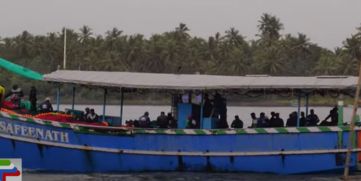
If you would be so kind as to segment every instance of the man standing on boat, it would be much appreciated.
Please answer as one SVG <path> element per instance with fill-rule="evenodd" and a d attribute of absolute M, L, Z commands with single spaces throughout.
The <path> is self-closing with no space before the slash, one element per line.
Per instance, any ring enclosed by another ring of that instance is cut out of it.
<path fill-rule="evenodd" d="M 36 114 L 37 110 L 37 91 L 35 87 L 33 85 L 30 90 L 29 96 L 29 100 L 31 104 L 31 108 L 30 110 L 32 114 Z"/>

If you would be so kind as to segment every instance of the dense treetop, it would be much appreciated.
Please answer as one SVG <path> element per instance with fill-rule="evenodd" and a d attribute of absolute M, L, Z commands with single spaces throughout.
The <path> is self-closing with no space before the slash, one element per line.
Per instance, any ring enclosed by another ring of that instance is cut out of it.
<path fill-rule="evenodd" d="M 345 40 L 342 47 L 332 50 L 321 47 L 311 41 L 305 34 L 299 33 L 295 35 L 280 33 L 285 28 L 278 18 L 269 14 L 263 14 L 260 18 L 258 27 L 259 31 L 255 32 L 257 39 L 247 41 L 236 28 L 231 28 L 222 33 L 218 32 L 206 39 L 189 35 L 191 28 L 182 23 L 172 31 L 152 35 L 147 39 L 142 34 L 126 35 L 119 28 L 114 28 L 108 31 L 103 35 L 95 35 L 90 27 L 84 26 L 77 30 L 67 29 L 67 69 L 87 70 L 122 71 L 178 73 L 191 73 L 233 75 L 260 74 L 295 76 L 300 75 L 356 75 L 358 70 L 358 59 L 361 59 L 361 27 L 356 30 L 355 34 Z M 45 35 L 33 35 L 26 31 L 15 37 L 0 37 L 0 57 L 7 59 L 42 73 L 47 73 L 55 70 L 62 65 L 63 55 L 63 42 L 64 30 L 59 32 L 52 32 Z M 0 82 L 8 86 L 13 83 L 24 84 L 28 86 L 33 83 L 9 74 L 1 70 Z"/>

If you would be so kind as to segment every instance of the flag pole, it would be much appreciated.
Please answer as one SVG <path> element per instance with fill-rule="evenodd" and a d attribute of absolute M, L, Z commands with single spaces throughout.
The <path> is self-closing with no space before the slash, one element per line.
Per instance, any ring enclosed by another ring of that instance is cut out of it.
<path fill-rule="evenodd" d="M 67 33 L 67 30 L 64 26 L 64 45 L 63 60 L 63 68 L 65 71 L 66 67 L 66 57 L 67 59 L 66 54 L 66 45 L 67 41 L 66 43 L 67 37 L 66 39 L 67 35 L 66 37 Z"/>

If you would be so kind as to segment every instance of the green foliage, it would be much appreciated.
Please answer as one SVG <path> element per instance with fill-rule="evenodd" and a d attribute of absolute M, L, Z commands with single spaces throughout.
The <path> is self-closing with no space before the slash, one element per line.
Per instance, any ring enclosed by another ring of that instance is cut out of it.
<path fill-rule="evenodd" d="M 280 30 L 284 29 L 283 25 L 277 17 L 269 14 L 263 14 L 259 21 L 257 39 L 248 41 L 234 28 L 225 31 L 224 34 L 218 33 L 206 39 L 189 35 L 190 29 L 186 24 L 181 23 L 174 30 L 160 34 L 155 34 L 148 38 L 140 34 L 128 35 L 124 34 L 122 30 L 115 28 L 108 31 L 103 35 L 95 35 L 90 27 L 84 26 L 77 31 L 67 28 L 67 69 L 80 70 L 125 71 L 169 73 L 192 73 L 234 75 L 259 74 L 280 75 L 284 76 L 337 74 L 348 75 L 357 75 L 358 61 L 361 57 L 361 28 L 357 28 L 357 33 L 344 41 L 344 46 L 332 51 L 310 42 L 309 38 L 301 33 L 295 36 L 290 34 L 281 34 Z M 33 35 L 26 31 L 15 37 L 0 38 L 0 56 L 13 62 L 43 73 L 48 73 L 56 70 L 62 66 L 64 29 L 62 31 L 49 33 L 45 35 Z M 0 82 L 8 86 L 17 83 L 27 90 L 32 84 L 37 86 L 46 93 L 55 94 L 55 90 L 49 84 L 29 81 L 0 70 Z M 79 95 L 87 96 L 86 92 Z M 65 94 L 70 94 L 68 89 Z"/>

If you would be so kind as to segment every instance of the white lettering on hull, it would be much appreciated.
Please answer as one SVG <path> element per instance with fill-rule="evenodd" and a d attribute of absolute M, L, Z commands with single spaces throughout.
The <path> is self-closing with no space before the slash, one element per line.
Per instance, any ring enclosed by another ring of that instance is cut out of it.
<path fill-rule="evenodd" d="M 60 131 L 58 131 L 47 129 L 39 128 L 12 123 L 7 122 L 2 120 L 0 120 L 0 132 L 9 134 L 13 135 L 17 135 L 27 137 L 34 138 L 42 140 L 58 142 L 69 143 L 69 137 L 68 133 Z"/>

